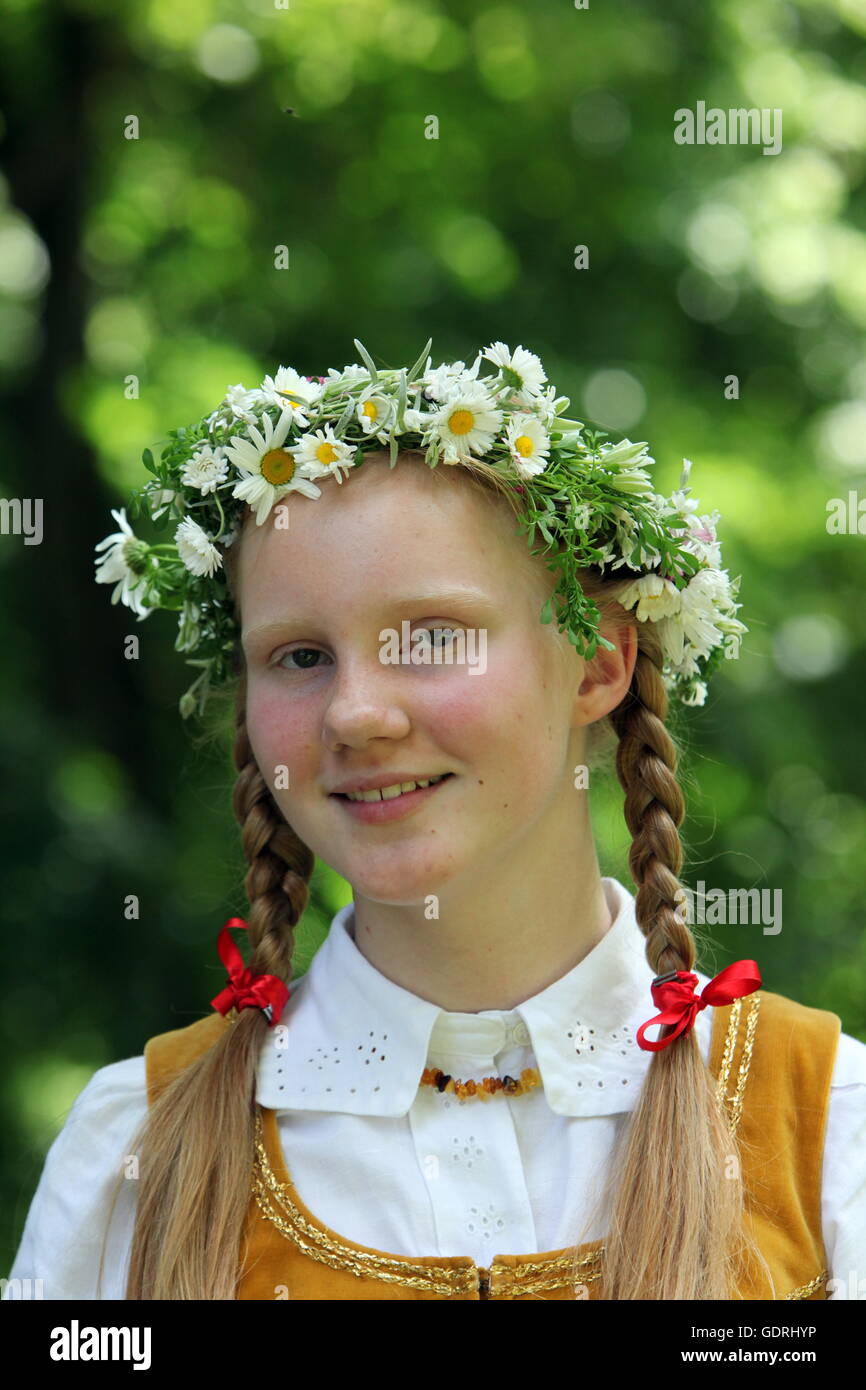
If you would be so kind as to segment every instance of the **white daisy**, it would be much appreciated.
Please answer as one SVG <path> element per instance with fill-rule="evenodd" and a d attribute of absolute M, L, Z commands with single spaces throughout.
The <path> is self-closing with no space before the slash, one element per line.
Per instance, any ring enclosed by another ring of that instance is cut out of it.
<path fill-rule="evenodd" d="M 343 479 L 340 470 L 345 468 L 348 477 L 348 470 L 355 464 L 355 449 L 336 437 L 332 425 L 328 424 L 322 428 L 303 436 L 298 440 L 295 452 L 296 460 L 308 470 L 308 476 L 318 478 L 328 475 L 334 475 L 340 484 Z"/>
<path fill-rule="evenodd" d="M 191 517 L 187 517 L 180 524 L 175 533 L 175 542 L 180 558 L 187 569 L 196 576 L 212 576 L 216 569 L 222 566 L 221 556 L 203 529 Z"/>
<path fill-rule="evenodd" d="M 106 537 L 94 547 L 97 552 L 106 548 L 106 554 L 96 560 L 96 582 L 116 584 L 111 596 L 112 605 L 120 601 L 130 608 L 142 619 L 153 610 L 143 603 L 141 594 L 146 576 L 148 547 L 146 543 L 135 536 L 126 518 L 125 507 L 118 510 L 112 509 L 111 514 L 122 530 Z"/>
<path fill-rule="evenodd" d="M 537 355 L 519 346 L 512 353 L 508 346 L 500 341 L 496 341 L 483 351 L 482 356 L 498 366 L 506 382 L 517 392 L 531 401 L 539 394 L 547 377 L 540 360 Z"/>
<path fill-rule="evenodd" d="M 570 404 L 569 398 L 557 396 L 555 386 L 550 385 L 538 392 L 532 400 L 533 407 L 548 429 L 557 421 L 557 408 L 560 402 L 564 402 L 563 410 Z M 578 438 L 582 430 L 582 426 L 570 432 L 572 438 Z"/>
<path fill-rule="evenodd" d="M 427 397 L 443 403 L 458 391 L 480 385 L 477 379 L 478 370 L 482 359 L 482 355 L 480 351 L 471 369 L 467 368 L 462 360 L 449 364 L 444 364 L 430 371 L 430 357 L 421 381 Z"/>
<path fill-rule="evenodd" d="M 275 376 L 265 376 L 258 393 L 261 404 L 272 406 L 276 405 L 281 411 L 289 407 L 298 426 L 306 429 L 309 425 L 309 412 L 322 395 L 323 387 L 318 381 L 312 381 L 302 376 L 294 368 L 280 366 Z M 301 398 L 303 405 L 290 400 L 283 392 L 288 392 Z"/>
<path fill-rule="evenodd" d="M 678 613 L 681 603 L 681 594 L 673 583 L 657 574 L 650 574 L 641 577 L 627 585 L 617 599 L 624 608 L 630 608 L 637 603 L 636 614 L 638 621 L 656 621 Z"/>
<path fill-rule="evenodd" d="M 224 448 L 213 449 L 207 445 L 201 445 L 184 465 L 180 475 L 180 482 L 186 486 L 198 488 L 203 495 L 214 492 L 218 483 L 224 481 L 227 476 L 228 468 Z"/>
<path fill-rule="evenodd" d="M 534 415 L 517 412 L 511 416 L 506 432 L 506 438 L 515 468 L 521 478 L 528 479 L 539 474 L 544 470 L 549 455 L 550 437 L 542 424 Z"/>
<path fill-rule="evenodd" d="M 234 486 L 232 495 L 246 501 L 256 513 L 256 523 L 261 527 L 277 500 L 291 491 L 298 491 L 314 499 L 322 494 L 311 480 L 315 474 L 300 466 L 299 449 L 290 451 L 282 447 L 294 417 L 291 409 L 286 408 L 275 427 L 269 415 L 262 416 L 263 433 L 251 424 L 249 428 L 250 439 L 238 437 L 228 442 L 226 449 L 234 466 L 246 476 Z"/>
<path fill-rule="evenodd" d="M 479 382 L 472 386 L 465 386 L 446 401 L 436 413 L 433 422 L 433 433 L 444 447 L 447 456 L 445 461 L 450 463 L 452 454 L 459 459 L 469 458 L 472 454 L 483 455 L 490 449 L 502 421 L 502 412 L 497 408 L 486 390 Z"/>
<path fill-rule="evenodd" d="M 362 394 L 357 405 L 356 414 L 359 422 L 366 434 L 374 434 L 380 437 L 389 429 L 395 415 L 396 403 L 376 392 L 374 387 Z"/>

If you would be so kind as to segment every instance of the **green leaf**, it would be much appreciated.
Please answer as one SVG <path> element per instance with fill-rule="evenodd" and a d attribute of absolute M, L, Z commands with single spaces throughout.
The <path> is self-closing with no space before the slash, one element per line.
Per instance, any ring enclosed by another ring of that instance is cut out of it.
<path fill-rule="evenodd" d="M 367 368 L 370 374 L 371 383 L 375 383 L 378 379 L 378 372 L 370 356 L 360 340 L 354 338 L 354 344 L 359 353 L 362 357 Z"/>
<path fill-rule="evenodd" d="M 399 433 L 404 431 L 404 416 L 407 403 L 407 381 L 405 369 L 401 369 L 398 388 L 398 396 L 396 416 L 396 427 Z"/>
<path fill-rule="evenodd" d="M 432 338 L 429 338 L 420 356 L 408 374 L 408 380 L 413 381 L 416 375 L 426 363 L 430 348 L 432 344 Z"/>
<path fill-rule="evenodd" d="M 355 401 L 350 397 L 342 414 L 336 426 L 334 426 L 334 435 L 340 440 L 347 427 L 355 408 Z"/>

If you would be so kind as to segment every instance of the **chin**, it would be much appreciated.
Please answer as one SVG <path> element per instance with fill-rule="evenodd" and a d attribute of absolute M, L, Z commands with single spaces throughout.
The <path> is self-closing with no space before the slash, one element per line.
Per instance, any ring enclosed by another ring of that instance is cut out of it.
<path fill-rule="evenodd" d="M 427 908 L 426 899 L 443 891 L 453 874 L 453 864 L 451 873 L 446 875 L 444 868 L 428 862 L 424 867 L 412 868 L 403 861 L 392 866 L 382 865 L 378 871 L 368 860 L 358 866 L 358 872 L 353 875 L 351 863 L 347 865 L 345 870 L 336 869 L 351 884 L 354 894 L 372 901 L 399 906 L 416 906 L 422 912 Z"/>

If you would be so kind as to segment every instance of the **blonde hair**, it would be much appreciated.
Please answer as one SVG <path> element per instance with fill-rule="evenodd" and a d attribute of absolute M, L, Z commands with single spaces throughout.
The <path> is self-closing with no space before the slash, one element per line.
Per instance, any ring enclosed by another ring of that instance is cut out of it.
<path fill-rule="evenodd" d="M 742 1186 L 737 1148 L 693 1030 L 651 1057 L 636 1108 L 630 1114 L 614 1155 L 600 1289 L 603 1298 L 619 1300 L 710 1300 L 734 1298 L 741 1258 L 748 1253 L 766 1264 L 744 1232 Z M 136 1217 L 126 1295 L 128 1299 L 232 1299 L 237 1296 L 254 1151 L 255 1071 L 269 1024 L 260 1010 L 249 1007 L 211 1047 L 182 1071 L 156 1098 L 132 1143 L 140 1158 Z M 615 601 L 623 581 L 585 570 L 580 581 L 612 626 L 636 626 L 638 649 L 631 685 L 621 704 L 589 730 L 588 752 L 598 754 L 611 736 L 616 746 L 615 771 L 625 793 L 624 815 L 632 840 L 628 864 L 636 886 L 636 919 L 646 939 L 646 958 L 655 974 L 695 968 L 696 939 L 675 910 L 683 853 L 679 831 L 685 804 L 677 776 L 678 748 L 667 726 L 668 698 L 661 674 L 662 654 L 653 623 L 639 623 Z M 314 856 L 285 820 L 254 758 L 246 726 L 246 679 L 238 641 L 236 678 L 224 697 L 234 700 L 234 763 L 237 773 L 232 802 L 248 864 L 246 879 L 251 969 L 291 981 L 295 930 L 308 903 Z M 504 500 L 516 515 L 520 505 L 511 486 L 490 466 L 475 460 L 471 465 L 432 470 Z M 226 572 L 234 596 L 240 535 L 226 553 Z M 539 575 L 541 566 L 523 541 L 529 568 Z"/>

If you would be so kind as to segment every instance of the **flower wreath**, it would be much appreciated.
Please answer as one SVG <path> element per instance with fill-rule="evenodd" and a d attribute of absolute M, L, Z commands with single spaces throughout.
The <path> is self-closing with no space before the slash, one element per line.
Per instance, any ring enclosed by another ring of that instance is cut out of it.
<path fill-rule="evenodd" d="M 333 475 L 339 484 L 368 452 L 389 448 L 392 468 L 400 450 L 422 450 L 429 467 L 481 458 L 506 477 L 522 499 L 519 520 L 533 544 L 539 532 L 547 544 L 531 552 L 542 555 L 557 547 L 558 587 L 541 609 L 541 622 L 556 620 L 580 654 L 591 660 L 598 646 L 612 647 L 600 634 L 600 609 L 583 591 L 577 573 L 583 565 L 637 572 L 619 595 L 619 603 L 657 626 L 664 652 L 663 676 L 670 695 L 691 706 L 705 703 L 707 677 L 723 657 L 736 658 L 746 626 L 736 618 L 738 583 L 723 570 L 716 528 L 720 513 L 701 516 L 686 484 L 692 463 L 685 459 L 679 488 L 668 500 L 653 492 L 646 467 L 654 463 L 645 442 L 609 444 L 605 434 L 563 416 L 570 399 L 557 395 L 535 353 L 496 342 L 479 353 L 470 369 L 462 361 L 431 367 L 430 339 L 412 369 L 378 369 L 359 340 L 354 341 L 364 365 L 351 364 L 315 379 L 283 366 L 254 389 L 231 385 L 219 407 L 196 424 L 171 430 L 158 463 L 146 448 L 142 462 L 154 477 L 132 493 L 128 504 L 133 517 L 147 510 L 159 531 L 175 520 L 174 541 L 150 544 L 134 535 L 123 508 L 111 512 L 121 529 L 97 544 L 96 581 L 113 584 L 112 603 L 123 602 L 142 620 L 157 608 L 180 614 L 175 645 L 201 673 L 180 699 L 180 715 L 203 714 L 210 692 L 231 678 L 239 632 L 221 555 L 237 536 L 248 505 L 260 526 L 293 490 L 319 499 L 317 481 Z M 493 364 L 494 373 L 478 377 L 482 360 Z"/>

